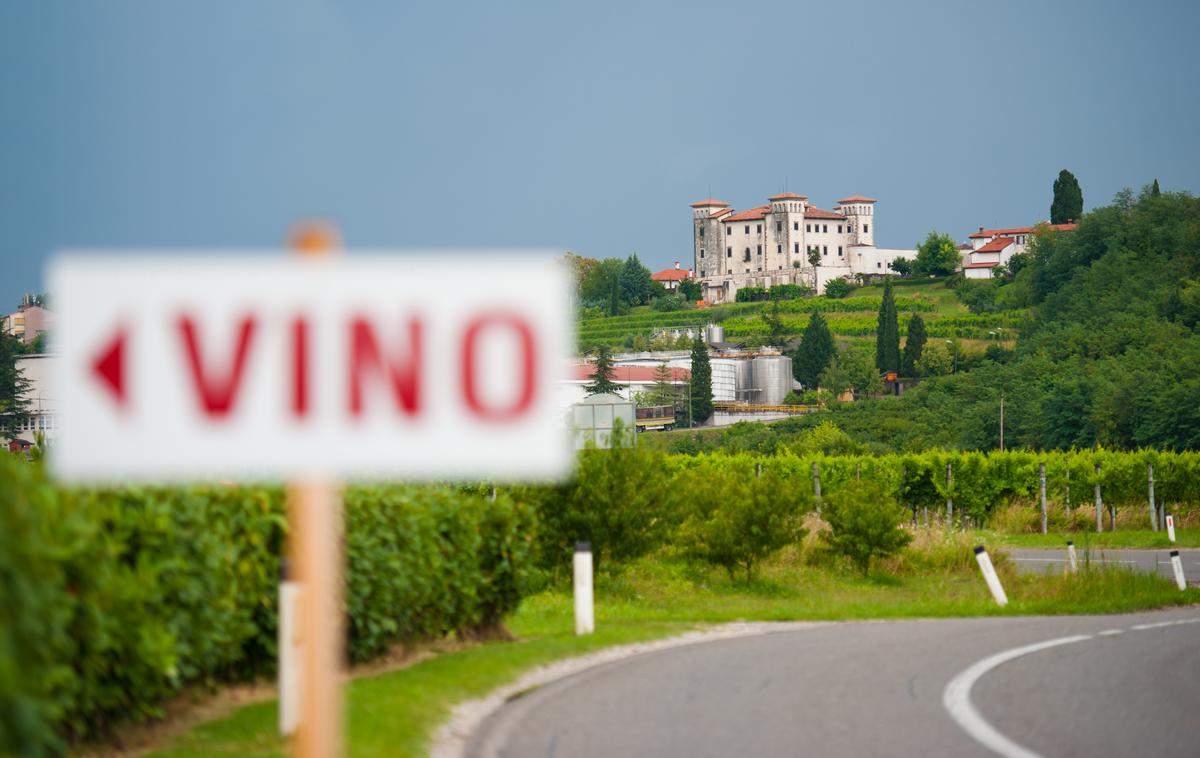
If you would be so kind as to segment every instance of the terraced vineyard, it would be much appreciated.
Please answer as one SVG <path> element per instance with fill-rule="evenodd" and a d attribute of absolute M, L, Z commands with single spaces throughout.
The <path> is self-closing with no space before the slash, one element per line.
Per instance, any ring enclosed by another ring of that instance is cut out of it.
<path fill-rule="evenodd" d="M 656 312 L 648 308 L 639 308 L 629 315 L 584 319 L 579 326 L 580 350 L 590 350 L 603 344 L 616 348 L 646 348 L 655 330 L 691 327 L 712 323 L 724 325 L 727 340 L 759 344 L 765 341 L 769 329 L 761 315 L 772 306 L 767 302 L 740 303 L 670 312 Z M 921 313 L 926 322 L 927 333 L 933 337 L 996 341 L 1012 341 L 1029 319 L 1025 310 L 973 315 L 941 281 L 927 282 L 902 282 L 897 287 L 896 307 L 900 314 L 901 335 L 905 334 L 908 314 Z M 868 287 L 856 291 L 854 296 L 843 299 L 816 297 L 782 301 L 779 308 L 789 337 L 799 336 L 813 311 L 825 313 L 833 334 L 845 338 L 860 338 L 874 336 L 881 296 L 879 287 Z"/>

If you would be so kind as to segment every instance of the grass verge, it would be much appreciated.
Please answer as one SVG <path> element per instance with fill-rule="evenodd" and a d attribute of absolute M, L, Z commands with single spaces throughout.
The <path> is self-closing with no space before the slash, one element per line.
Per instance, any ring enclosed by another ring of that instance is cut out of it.
<path fill-rule="evenodd" d="M 347 686 L 347 744 L 349 754 L 356 756 L 424 756 L 431 736 L 457 702 L 482 696 L 539 664 L 612 646 L 673 635 L 699 625 L 735 621 L 874 619 L 970 616 L 1123 612 L 1200 602 L 1200 588 L 1180 592 L 1160 578 L 1118 570 L 1093 570 L 1072 576 L 1019 576 L 1000 554 L 996 561 L 1011 602 L 1004 610 L 993 605 L 966 546 L 973 535 L 942 536 L 933 531 L 918 538 L 917 548 L 883 563 L 884 571 L 863 576 L 803 549 L 786 549 L 761 568 L 754 581 L 730 580 L 724 572 L 662 555 L 646 559 L 597 579 L 597 634 L 583 638 L 573 636 L 573 606 L 569 591 L 554 588 L 527 598 L 508 625 L 519 641 L 489 643 L 438 656 L 401 670 L 355 680 Z M 266 701 L 197 727 L 154 755 L 172 757 L 224 755 L 273 756 L 285 753 L 286 744 L 274 736 L 277 704 Z"/>

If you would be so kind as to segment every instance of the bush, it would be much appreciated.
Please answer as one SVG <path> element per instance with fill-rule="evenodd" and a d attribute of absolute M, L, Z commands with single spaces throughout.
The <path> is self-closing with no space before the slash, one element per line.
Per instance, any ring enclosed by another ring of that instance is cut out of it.
<path fill-rule="evenodd" d="M 826 283 L 824 292 L 827 297 L 835 299 L 841 299 L 846 297 L 855 289 L 855 285 L 849 281 L 842 279 L 833 279 Z"/>
<path fill-rule="evenodd" d="M 753 566 L 783 547 L 800 542 L 806 533 L 802 525 L 803 514 L 812 506 L 804 488 L 789 487 L 778 477 L 768 471 L 756 478 L 750 471 L 721 470 L 717 471 L 698 469 L 683 474 L 675 487 L 681 511 L 688 514 L 679 531 L 680 543 L 689 555 L 725 569 L 732 580 L 736 569 L 744 569 L 747 581 L 753 580 Z"/>
<path fill-rule="evenodd" d="M 3 455 L 0 464 L 0 754 L 38 755 L 61 752 L 71 741 L 105 733 L 116 720 L 159 716 L 162 703 L 188 685 L 243 679 L 274 670 L 279 566 L 286 530 L 283 493 L 275 488 L 206 486 L 186 488 L 62 489 L 47 481 L 39 467 Z M 348 657 L 359 662 L 385 651 L 394 643 L 491 625 L 517 606 L 517 591 L 528 563 L 530 511 L 502 495 L 496 501 L 443 487 L 390 486 L 348 489 L 344 495 L 347 565 Z"/>
<path fill-rule="evenodd" d="M 803 297 L 811 292 L 811 288 L 798 284 L 791 283 L 770 286 L 769 293 L 769 299 L 788 300 L 795 299 Z"/>
<path fill-rule="evenodd" d="M 668 312 L 684 310 L 692 305 L 684 299 L 682 295 L 674 294 L 669 294 L 654 299 L 651 303 L 652 310 L 659 312 Z"/>
<path fill-rule="evenodd" d="M 742 287 L 737 290 L 735 298 L 736 302 L 751 302 L 764 301 L 769 298 L 768 291 L 761 287 Z"/>
<path fill-rule="evenodd" d="M 830 524 L 830 531 L 822 534 L 822 538 L 833 551 L 848 558 L 864 575 L 869 571 L 871 558 L 889 556 L 901 551 L 913 538 L 900 525 L 905 516 L 890 492 L 877 484 L 870 482 L 860 482 L 855 485 L 840 489 L 825 500 L 821 516 Z"/>

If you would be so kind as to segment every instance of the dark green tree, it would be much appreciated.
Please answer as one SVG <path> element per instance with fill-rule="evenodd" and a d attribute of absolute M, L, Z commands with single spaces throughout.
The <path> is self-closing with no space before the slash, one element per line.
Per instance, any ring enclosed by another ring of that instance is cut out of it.
<path fill-rule="evenodd" d="M 585 386 L 586 395 L 608 394 L 617 392 L 620 387 L 613 379 L 615 373 L 611 351 L 608 346 L 600 346 L 597 350 L 591 382 Z"/>
<path fill-rule="evenodd" d="M 914 378 L 917 374 L 916 364 L 920 361 L 927 338 L 926 329 L 922 317 L 918 314 L 914 314 L 909 321 L 902 360 L 901 375 Z"/>
<path fill-rule="evenodd" d="M 793 375 L 807 390 L 817 387 L 821 375 L 837 352 L 833 337 L 823 316 L 818 312 L 813 312 L 801 338 L 800 344 L 792 357 Z"/>
<path fill-rule="evenodd" d="M 767 328 L 767 340 L 770 345 L 781 347 L 785 341 L 787 329 L 782 317 L 781 302 L 777 299 L 772 301 L 772 305 L 761 312 L 760 316 Z"/>
<path fill-rule="evenodd" d="M 884 290 L 879 312 L 877 325 L 875 362 L 878 369 L 882 372 L 900 372 L 900 353 L 898 323 L 898 317 L 893 295 L 890 276 L 885 279 Z"/>
<path fill-rule="evenodd" d="M 635 253 L 627 258 L 619 276 L 621 300 L 630 305 L 639 305 L 649 302 L 652 290 L 652 274 L 646 267 L 641 264 Z"/>
<path fill-rule="evenodd" d="M 931 231 L 924 242 L 918 245 L 916 258 L 912 266 L 912 272 L 919 276 L 944 276 L 954 273 L 960 265 L 960 257 L 953 238 L 948 235 Z"/>
<path fill-rule="evenodd" d="M 1076 178 L 1070 171 L 1062 169 L 1053 185 L 1053 198 L 1050 213 L 1052 224 L 1062 224 L 1080 219 L 1083 211 L 1083 198 L 1080 186 Z"/>
<path fill-rule="evenodd" d="M 579 285 L 579 295 L 581 304 L 595 306 L 608 305 L 612 291 L 619 288 L 619 280 L 624 264 L 619 258 L 607 258 L 599 261 L 583 258 L 568 259 L 578 277 Z"/>
<path fill-rule="evenodd" d="M 702 287 L 699 281 L 692 279 L 684 279 L 679 282 L 678 292 L 688 303 L 693 303 L 702 297 Z"/>
<path fill-rule="evenodd" d="M 30 405 L 29 394 L 32 385 L 19 369 L 16 363 L 17 358 L 23 353 L 23 346 L 17 338 L 7 335 L 0 335 L 0 433 L 14 434 L 30 416 Z"/>
<path fill-rule="evenodd" d="M 713 411 L 711 365 L 707 346 L 698 334 L 692 346 L 691 362 L 690 399 L 692 420 L 693 424 L 703 423 L 711 416 Z"/>
<path fill-rule="evenodd" d="M 913 272 L 913 262 L 905 258 L 895 258 L 888 266 L 898 275 L 902 277 L 910 276 Z"/>
<path fill-rule="evenodd" d="M 1160 187 L 1157 179 L 1154 179 L 1153 184 L 1152 182 L 1150 193 L 1151 197 L 1160 197 L 1161 193 Z"/>

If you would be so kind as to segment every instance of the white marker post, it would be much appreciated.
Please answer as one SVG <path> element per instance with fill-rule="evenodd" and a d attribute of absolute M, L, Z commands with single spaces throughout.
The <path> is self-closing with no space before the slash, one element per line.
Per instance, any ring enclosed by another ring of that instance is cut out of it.
<path fill-rule="evenodd" d="M 1173 515 L 1168 513 L 1165 517 L 1166 526 L 1169 540 L 1172 544 L 1176 542 L 1176 538 L 1174 524 Z"/>
<path fill-rule="evenodd" d="M 1008 603 L 1007 598 L 988 554 L 983 546 L 977 546 L 974 550 L 977 561 L 987 584 L 995 600 L 999 606 L 1004 606 Z"/>
<path fill-rule="evenodd" d="M 581 635 L 594 633 L 593 578 L 593 564 L 590 544 L 586 542 L 579 542 L 575 544 L 574 563 L 574 590 L 576 634 Z"/>
<path fill-rule="evenodd" d="M 1186 583 L 1181 560 L 1178 550 L 1172 550 L 1170 553 L 1171 561 L 1177 586 L 1181 591 L 1186 589 Z"/>
<path fill-rule="evenodd" d="M 279 733 L 283 736 L 291 736 L 299 724 L 299 712 L 301 679 L 299 669 L 301 654 L 296 619 L 301 588 L 292 575 L 290 563 L 286 558 L 281 563 L 281 577 L 278 600 L 278 649 Z"/>
<path fill-rule="evenodd" d="M 1078 573 L 1078 568 L 1076 550 L 1073 541 L 1067 541 L 1067 550 L 1070 569 L 1071 573 Z"/>

